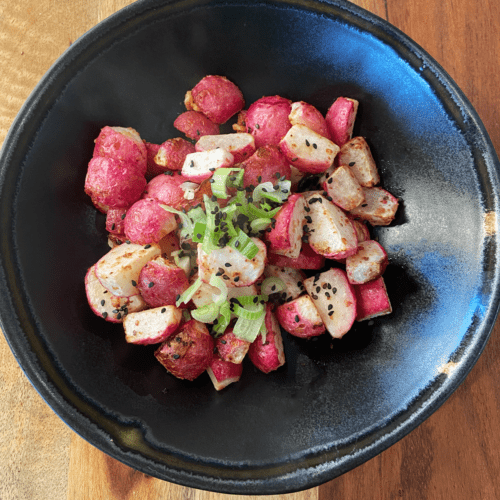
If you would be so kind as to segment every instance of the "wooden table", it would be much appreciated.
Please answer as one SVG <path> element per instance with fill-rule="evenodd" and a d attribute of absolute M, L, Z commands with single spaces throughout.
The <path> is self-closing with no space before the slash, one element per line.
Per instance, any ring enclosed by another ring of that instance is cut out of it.
<path fill-rule="evenodd" d="M 463 384 L 436 413 L 409 435 L 386 451 L 354 470 L 320 487 L 297 493 L 266 498 L 289 500 L 342 500 L 438 499 L 471 500 L 500 498 L 500 351 L 500 323 L 497 322 L 490 341 L 479 361 Z M 161 481 L 135 471 L 98 451 L 71 431 L 41 399 L 22 373 L 2 336 L 0 337 L 0 500 L 122 500 L 135 498 L 143 500 L 222 500 L 252 498 L 217 494 L 186 488 Z M 455 80 L 471 101 L 484 123 L 496 148 L 500 153 L 500 38 L 496 30 L 500 28 L 500 3 L 496 0 L 484 0 L 476 4 L 468 0 L 356 0 L 355 3 L 386 19 L 410 36 L 433 56 Z M 100 21 L 132 1 L 128 0 L 75 0 L 71 2 L 47 0 L 0 0 L 0 141 L 2 141 L 21 106 L 39 80 L 57 58 L 74 40 Z"/>

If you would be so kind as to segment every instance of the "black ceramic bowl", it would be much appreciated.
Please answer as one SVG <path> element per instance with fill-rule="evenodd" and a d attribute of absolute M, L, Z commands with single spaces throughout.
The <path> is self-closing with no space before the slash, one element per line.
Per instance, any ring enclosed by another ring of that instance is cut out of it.
<path fill-rule="evenodd" d="M 0 300 L 1 326 L 16 358 L 39 393 L 70 427 L 98 448 L 144 473 L 193 487 L 229 493 L 269 494 L 290 492 L 318 485 L 355 467 L 393 444 L 434 412 L 458 386 L 475 363 L 490 334 L 498 310 L 498 236 L 492 229 L 498 203 L 498 160 L 476 112 L 447 74 L 417 45 L 387 23 L 344 1 L 150 1 L 138 1 L 88 32 L 63 54 L 30 96 L 8 134 L 1 156 L 0 200 L 1 234 Z M 385 187 L 402 200 L 397 219 L 391 226 L 374 231 L 389 253 L 391 263 L 385 274 L 394 314 L 359 324 L 339 342 L 325 336 L 313 342 L 285 336 L 286 366 L 266 376 L 246 364 L 242 380 L 217 393 L 206 374 L 191 383 L 173 379 L 153 357 L 153 348 L 126 345 L 121 327 L 111 325 L 94 316 L 86 302 L 83 283 L 85 270 L 107 251 L 103 217 L 92 207 L 82 189 L 97 132 L 105 125 L 132 126 L 150 143 L 179 135 L 171 124 L 183 108 L 183 94 L 207 74 L 223 74 L 241 87 L 248 104 L 264 95 L 279 94 L 290 99 L 308 101 L 324 111 L 339 94 L 361 101 L 355 132 L 370 141 Z"/>

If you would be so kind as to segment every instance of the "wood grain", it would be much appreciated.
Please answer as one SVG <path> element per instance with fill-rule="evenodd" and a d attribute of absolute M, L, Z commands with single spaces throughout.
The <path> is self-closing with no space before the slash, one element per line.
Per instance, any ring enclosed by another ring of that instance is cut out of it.
<path fill-rule="evenodd" d="M 291 495 L 269 496 L 269 500 L 303 500 L 360 499 L 459 500 L 500 498 L 500 378 L 497 362 L 500 352 L 499 328 L 498 323 L 484 353 L 465 382 L 435 414 L 400 442 L 356 469 L 320 487 Z M 139 499 L 239 500 L 258 497 L 223 495 L 182 487 L 158 480 L 133 470 L 102 453 L 75 434 L 54 414 L 28 382 L 11 353 L 4 338 L 0 336 L 0 500 L 93 499 L 118 500 Z M 476 108 L 496 148 L 500 151 L 500 104 L 499 39 L 500 5 L 497 0 L 484 0 L 479 8 L 474 8 L 465 0 L 355 0 L 356 4 L 388 20 L 411 37 L 433 56 L 455 80 Z M 48 0 L 0 0 L 0 142 L 2 142 L 15 116 L 39 80 L 61 54 L 82 34 L 103 19 L 132 2 L 128 0 L 73 0 L 67 3 Z"/>

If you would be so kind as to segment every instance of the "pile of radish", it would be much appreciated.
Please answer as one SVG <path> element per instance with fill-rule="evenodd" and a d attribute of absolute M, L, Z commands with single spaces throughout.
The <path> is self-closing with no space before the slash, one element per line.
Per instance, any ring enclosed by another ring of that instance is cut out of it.
<path fill-rule="evenodd" d="M 338 339 L 348 332 L 355 321 L 363 321 L 392 312 L 383 276 L 389 258 L 380 244 L 370 237 L 369 226 L 390 225 L 398 208 L 398 199 L 380 186 L 380 177 L 366 139 L 352 136 L 359 102 L 341 96 L 332 103 L 325 116 L 311 104 L 291 101 L 281 96 L 264 96 L 246 108 L 241 90 L 225 77 L 212 75 L 204 77 L 185 97 L 186 110 L 178 116 L 173 125 L 182 135 L 158 144 L 146 143 L 134 129 L 106 126 L 99 133 L 85 179 L 85 190 L 96 208 L 105 214 L 110 250 L 88 270 L 85 279 L 86 296 L 93 312 L 108 322 L 122 323 L 126 342 L 134 344 L 159 344 L 154 356 L 175 377 L 192 381 L 206 371 L 218 391 L 240 378 L 246 356 L 261 371 L 267 374 L 285 364 L 281 330 L 306 340 L 326 333 Z M 220 126 L 233 118 L 232 133 L 220 133 Z"/>

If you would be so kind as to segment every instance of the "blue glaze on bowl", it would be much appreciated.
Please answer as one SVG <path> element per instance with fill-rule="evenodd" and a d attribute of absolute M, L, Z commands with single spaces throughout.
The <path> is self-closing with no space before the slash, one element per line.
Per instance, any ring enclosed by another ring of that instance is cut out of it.
<path fill-rule="evenodd" d="M 88 32 L 63 55 L 35 89 L 10 130 L 0 157 L 0 218 L 3 230 L 0 240 L 1 326 L 20 365 L 45 400 L 75 431 L 108 454 L 150 475 L 194 487 L 229 493 L 268 494 L 292 492 L 326 482 L 376 455 L 412 430 L 441 405 L 467 375 L 485 346 L 498 311 L 498 158 L 474 109 L 446 73 L 418 46 L 387 23 L 346 2 L 144 1 L 134 3 Z M 373 231 L 388 251 L 391 263 L 385 276 L 394 311 L 392 315 L 357 324 L 341 341 L 324 336 L 310 341 L 285 336 L 286 365 L 268 376 L 261 374 L 246 363 L 242 380 L 217 394 L 206 375 L 191 383 L 174 379 L 153 359 L 154 348 L 126 345 L 120 326 L 105 324 L 88 309 L 83 288 L 84 272 L 106 252 L 105 224 L 82 191 L 95 136 L 103 125 L 132 126 L 150 143 L 179 135 L 171 123 L 182 110 L 183 94 L 207 74 L 223 74 L 239 85 L 249 103 L 266 94 L 311 102 L 324 112 L 339 94 L 361 101 L 354 134 L 366 136 L 381 172 L 384 187 L 402 199 L 396 222 Z"/>

